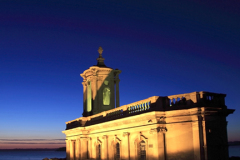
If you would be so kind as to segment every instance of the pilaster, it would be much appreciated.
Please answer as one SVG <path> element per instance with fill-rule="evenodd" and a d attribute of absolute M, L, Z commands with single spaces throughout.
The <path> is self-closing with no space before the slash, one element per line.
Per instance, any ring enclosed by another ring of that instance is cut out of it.
<path fill-rule="evenodd" d="M 70 160 L 75 160 L 75 140 L 71 140 L 70 143 Z"/>
<path fill-rule="evenodd" d="M 152 128 L 149 133 L 153 135 L 150 137 L 154 138 L 152 140 L 152 144 L 149 144 L 149 157 L 152 159 L 154 159 L 158 160 L 156 159 L 166 160 L 166 149 L 165 134 L 167 131 L 167 130 L 165 126 L 161 126 L 160 128 L 160 126 L 156 128 Z"/>
<path fill-rule="evenodd" d="M 75 143 L 77 144 L 75 144 L 76 148 L 75 151 L 76 157 L 75 155 L 76 159 L 76 160 L 80 160 L 81 156 L 80 154 L 81 150 L 81 148 L 80 139 L 78 138 Z"/>
<path fill-rule="evenodd" d="M 114 159 L 114 154 L 115 150 L 114 143 L 115 145 L 114 140 L 114 136 L 112 135 L 108 135 L 108 159 L 110 160 Z"/>
<path fill-rule="evenodd" d="M 92 110 L 94 113 L 94 111 L 99 109 L 97 108 L 98 106 L 97 91 L 98 91 L 97 88 L 97 74 L 96 76 L 97 71 L 95 71 L 93 76 L 92 79 L 92 91 L 93 105 L 92 103 L 93 107 Z"/>
<path fill-rule="evenodd" d="M 193 144 L 194 156 L 194 160 L 201 160 L 201 153 L 200 149 L 201 151 L 200 146 L 201 148 L 200 139 L 200 135 L 199 131 L 200 133 L 199 127 L 199 123 L 198 121 L 194 121 L 193 123 L 192 121 L 192 126 L 193 140 Z"/>
<path fill-rule="evenodd" d="M 87 85 L 85 79 L 84 80 L 82 83 L 83 87 L 83 115 L 85 111 L 86 113 L 86 111 L 87 105 L 86 107 L 87 103 L 87 94 L 86 87 Z"/>
<path fill-rule="evenodd" d="M 70 160 L 70 140 L 65 140 L 66 144 L 66 159 L 69 160 Z"/>
<path fill-rule="evenodd" d="M 87 159 L 88 144 L 87 137 L 82 137 L 80 138 L 81 148 L 80 152 L 81 156 L 81 160 L 83 160 Z"/>
<path fill-rule="evenodd" d="M 102 137 L 103 141 L 102 148 L 102 157 L 100 157 L 104 160 L 107 160 L 108 158 L 108 137 L 109 136 L 105 135 L 103 136 Z"/>
<path fill-rule="evenodd" d="M 122 146 L 122 152 L 121 155 L 123 156 L 121 156 L 123 159 L 130 160 L 130 143 L 129 139 L 130 133 L 128 132 L 124 132 L 123 135 L 124 138 L 123 141 L 121 148 Z"/>
<path fill-rule="evenodd" d="M 92 138 L 90 137 L 88 137 L 88 158 L 91 159 L 92 157 L 93 148 L 92 147 Z"/>

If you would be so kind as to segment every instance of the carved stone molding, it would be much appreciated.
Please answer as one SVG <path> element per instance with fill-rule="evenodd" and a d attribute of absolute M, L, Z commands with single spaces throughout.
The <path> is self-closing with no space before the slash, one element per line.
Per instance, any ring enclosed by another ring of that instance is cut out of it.
<path fill-rule="evenodd" d="M 98 136 L 97 138 L 97 143 L 102 144 L 102 142 L 99 138 Z"/>
<path fill-rule="evenodd" d="M 157 118 L 157 123 L 161 124 L 166 123 L 165 119 L 167 118 L 163 116 L 159 117 L 161 118 Z"/>
<path fill-rule="evenodd" d="M 150 134 L 161 132 L 163 132 L 163 133 L 167 132 L 167 128 L 165 127 L 156 127 L 158 128 L 153 128 L 150 130 Z"/>
<path fill-rule="evenodd" d="M 116 134 L 114 140 L 115 138 L 115 141 L 121 142 L 121 141 L 117 136 Z"/>
<path fill-rule="evenodd" d="M 87 140 L 92 140 L 92 138 L 91 137 L 87 137 Z"/>
<path fill-rule="evenodd" d="M 83 87 L 84 86 L 87 86 L 87 84 L 85 80 L 84 82 L 82 82 Z"/>
<path fill-rule="evenodd" d="M 143 132 L 140 132 L 140 140 L 145 140 L 143 139 L 147 140 L 148 138 L 141 133 Z"/>
<path fill-rule="evenodd" d="M 93 76 L 96 76 L 98 71 L 96 68 L 91 68 L 91 69 Z"/>
<path fill-rule="evenodd" d="M 83 141 L 87 141 L 88 139 L 88 137 L 80 137 L 80 140 Z"/>
<path fill-rule="evenodd" d="M 123 137 L 128 136 L 131 134 L 128 132 L 123 132 Z"/>
<path fill-rule="evenodd" d="M 109 137 L 107 135 L 103 135 L 102 138 L 103 139 L 107 139 Z"/>

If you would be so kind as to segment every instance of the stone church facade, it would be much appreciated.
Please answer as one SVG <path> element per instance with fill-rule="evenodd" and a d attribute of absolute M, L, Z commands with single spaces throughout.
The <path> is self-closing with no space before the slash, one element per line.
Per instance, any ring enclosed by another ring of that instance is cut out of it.
<path fill-rule="evenodd" d="M 67 122 L 66 123 L 66 128 L 63 132 L 66 136 L 66 148 L 67 160 L 81 160 L 90 159 L 113 160 L 209 160 L 223 160 L 228 159 L 228 149 L 227 126 L 226 117 L 235 111 L 227 108 L 225 104 L 225 94 L 221 94 L 202 91 L 168 96 L 155 96 L 126 105 L 120 106 L 119 101 L 119 78 L 120 70 L 107 67 L 104 63 L 104 59 L 102 56 L 102 47 L 98 49 L 99 56 L 97 65 L 89 68 L 82 73 L 83 81 L 84 108 L 83 117 Z"/>

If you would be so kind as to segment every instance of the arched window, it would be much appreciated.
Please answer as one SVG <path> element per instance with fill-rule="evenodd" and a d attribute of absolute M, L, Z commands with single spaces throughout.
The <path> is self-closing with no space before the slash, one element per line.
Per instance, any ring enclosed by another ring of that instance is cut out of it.
<path fill-rule="evenodd" d="M 110 89 L 111 88 L 107 87 L 105 89 L 104 87 L 103 94 L 103 105 L 110 105 L 110 93 L 111 95 Z"/>
<path fill-rule="evenodd" d="M 140 160 L 146 160 L 146 144 L 144 140 L 143 139 L 140 143 Z"/>
<path fill-rule="evenodd" d="M 116 160 L 120 160 L 120 143 L 118 141 L 116 144 Z"/>
<path fill-rule="evenodd" d="M 99 160 L 101 160 L 101 144 L 97 144 L 96 148 L 97 158 Z"/>
<path fill-rule="evenodd" d="M 91 81 L 88 81 L 87 84 L 87 112 L 91 112 L 92 110 L 92 94 L 91 85 Z"/>

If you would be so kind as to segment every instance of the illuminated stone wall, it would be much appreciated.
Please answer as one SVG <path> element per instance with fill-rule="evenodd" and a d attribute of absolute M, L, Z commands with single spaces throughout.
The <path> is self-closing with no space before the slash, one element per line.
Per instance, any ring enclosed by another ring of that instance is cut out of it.
<path fill-rule="evenodd" d="M 207 92 L 193 92 L 193 93 L 162 97 L 155 96 L 110 110 L 86 117 L 81 117 L 72 121 L 67 122 L 67 129 L 63 132 L 66 136 L 67 155 L 68 160 L 99 159 L 130 159 L 136 160 L 140 159 L 153 160 L 157 159 L 164 160 L 193 160 L 228 159 L 227 132 L 227 127 L 226 116 L 234 112 L 234 110 L 228 109 L 225 105 L 223 99 L 226 95 Z M 180 104 L 181 100 L 176 100 L 183 95 L 190 101 L 184 101 Z M 176 98 L 175 103 L 171 103 L 174 97 Z"/>

